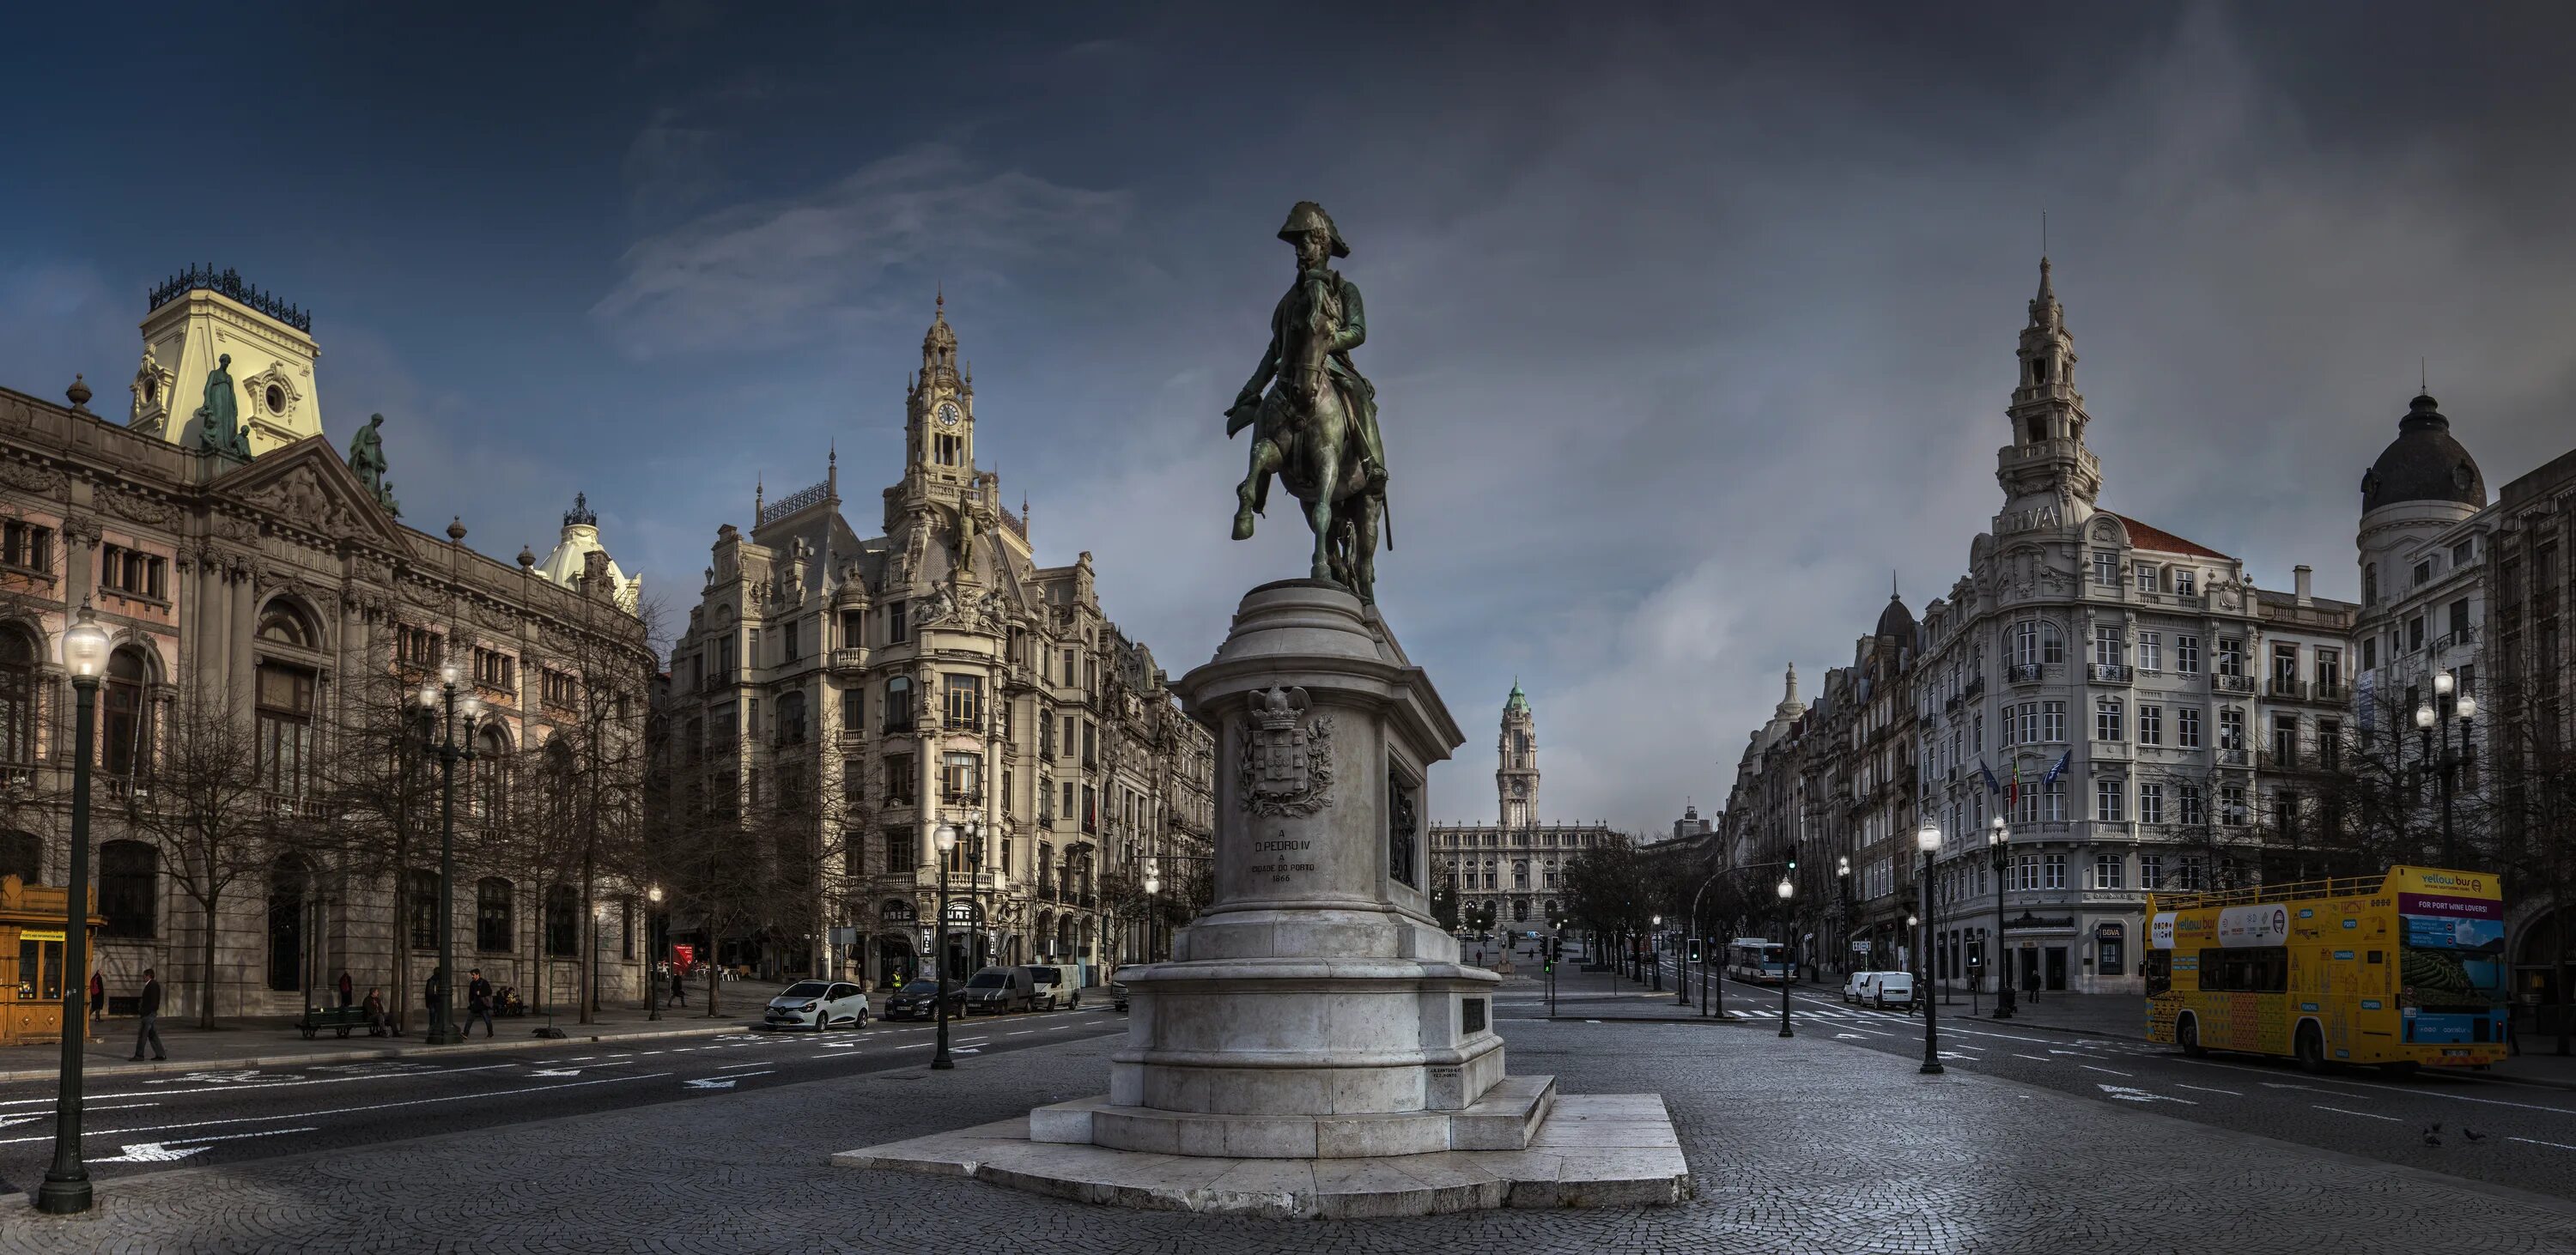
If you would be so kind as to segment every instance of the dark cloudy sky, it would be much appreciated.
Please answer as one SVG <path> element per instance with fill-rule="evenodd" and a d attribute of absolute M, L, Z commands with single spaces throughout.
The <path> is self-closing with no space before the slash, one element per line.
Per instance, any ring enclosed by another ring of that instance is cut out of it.
<path fill-rule="evenodd" d="M 818 480 L 835 441 L 855 522 L 896 474 L 903 383 L 940 284 L 978 383 L 982 454 L 1033 507 L 1041 561 L 1093 551 L 1109 611 L 1177 674 L 1208 656 L 1242 587 L 1303 571 L 1302 527 L 1282 513 L 1249 545 L 1224 539 L 1243 452 L 1219 416 L 1254 361 L 1290 255 L 1271 235 L 1293 200 L 1322 200 L 1353 243 L 1393 466 L 1399 550 L 1380 562 L 1386 610 L 1471 734 L 1457 767 L 1434 781 L 1440 818 L 1490 815 L 1493 719 L 1515 674 L 1535 700 L 1551 815 L 1661 826 L 1690 794 L 1712 804 L 1793 658 L 1807 675 L 1846 661 L 1898 571 L 1911 605 L 1947 588 L 1999 500 L 1991 475 L 2045 211 L 2111 506 L 2245 558 L 2267 587 L 2312 563 L 2321 592 L 2351 595 L 2357 482 L 2414 392 L 2419 362 L 2494 486 L 2572 446 L 2570 10 L 2562 6 L 2245 6 L 1322 6 L 764 6 L 751 18 L 704 6 L 307 6 L 265 18 L 64 4 L 16 15 L 0 64 L 0 382 L 53 397 L 77 370 L 120 397 L 149 283 L 191 261 L 228 265 L 315 312 L 320 392 L 334 442 L 382 410 L 394 474 L 415 523 L 461 514 L 487 552 L 545 549 L 573 492 L 588 491 L 616 556 L 684 608 L 718 523 L 745 523 L 756 477 L 781 490 Z"/>

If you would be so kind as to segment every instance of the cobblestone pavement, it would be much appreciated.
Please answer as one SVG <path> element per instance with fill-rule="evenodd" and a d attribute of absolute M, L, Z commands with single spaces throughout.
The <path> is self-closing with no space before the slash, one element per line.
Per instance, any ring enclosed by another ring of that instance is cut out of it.
<path fill-rule="evenodd" d="M 1121 1211 L 1044 1199 L 978 1183 L 829 1168 L 828 1153 L 1008 1116 L 1030 1106 L 1100 1092 L 1111 1039 L 1098 1038 L 968 1059 L 953 1073 L 906 1069 L 370 1147 L 108 1181 L 95 1218 L 65 1221 L 18 1213 L 0 1231 L 0 1252 L 378 1249 L 481 1251 L 1045 1251 L 1049 1254 L 1439 1251 L 1441 1255 L 1557 1252 L 2110 1252 L 2216 1248 L 2238 1255 L 2284 1252 L 2576 1252 L 2576 1204 L 2196 1124 L 1964 1070 L 1922 1078 L 1911 1060 L 1804 1033 L 1794 1039 L 1679 1024 L 1508 1023 L 1516 1072 L 1555 1072 L 1571 1092 L 1663 1091 L 1692 1162 L 1698 1196 L 1680 1207 L 1614 1212 L 1489 1212 L 1397 1221 L 1292 1223 Z"/>

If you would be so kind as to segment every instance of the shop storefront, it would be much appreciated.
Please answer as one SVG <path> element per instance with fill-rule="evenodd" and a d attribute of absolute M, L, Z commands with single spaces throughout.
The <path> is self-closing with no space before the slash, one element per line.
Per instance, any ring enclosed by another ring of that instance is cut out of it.
<path fill-rule="evenodd" d="M 67 972 L 66 889 L 24 884 L 17 876 L 0 877 L 0 1046 L 61 1041 L 63 1001 L 66 980 L 77 990 L 86 986 L 86 973 Z M 94 955 L 97 931 L 107 920 L 93 913 L 89 920 L 90 953 Z"/>

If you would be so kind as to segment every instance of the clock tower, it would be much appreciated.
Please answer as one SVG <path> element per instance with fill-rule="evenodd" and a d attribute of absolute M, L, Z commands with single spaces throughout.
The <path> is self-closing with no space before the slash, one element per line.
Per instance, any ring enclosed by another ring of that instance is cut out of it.
<path fill-rule="evenodd" d="M 974 478 L 972 373 L 959 365 L 956 334 L 944 318 L 944 293 L 938 297 L 933 320 L 923 340 L 921 365 L 908 391 L 907 462 L 909 473 L 920 477 L 929 485 L 970 486 Z"/>
<path fill-rule="evenodd" d="M 1502 716 L 1498 748 L 1497 781 L 1500 825 L 1506 829 L 1532 826 L 1534 819 L 1540 774 L 1536 759 L 1536 741 L 1533 715 L 1523 691 L 1515 681 Z"/>

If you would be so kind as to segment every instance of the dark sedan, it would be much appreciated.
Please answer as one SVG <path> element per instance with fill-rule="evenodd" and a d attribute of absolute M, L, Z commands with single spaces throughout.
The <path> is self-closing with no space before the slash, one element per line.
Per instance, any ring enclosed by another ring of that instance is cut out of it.
<path fill-rule="evenodd" d="M 923 979 L 914 981 L 888 995 L 884 1005 L 883 1018 L 890 1020 L 933 1019 L 937 1014 L 937 980 Z M 962 984 L 951 983 L 948 989 L 949 1015 L 962 1019 L 964 991 Z"/>

